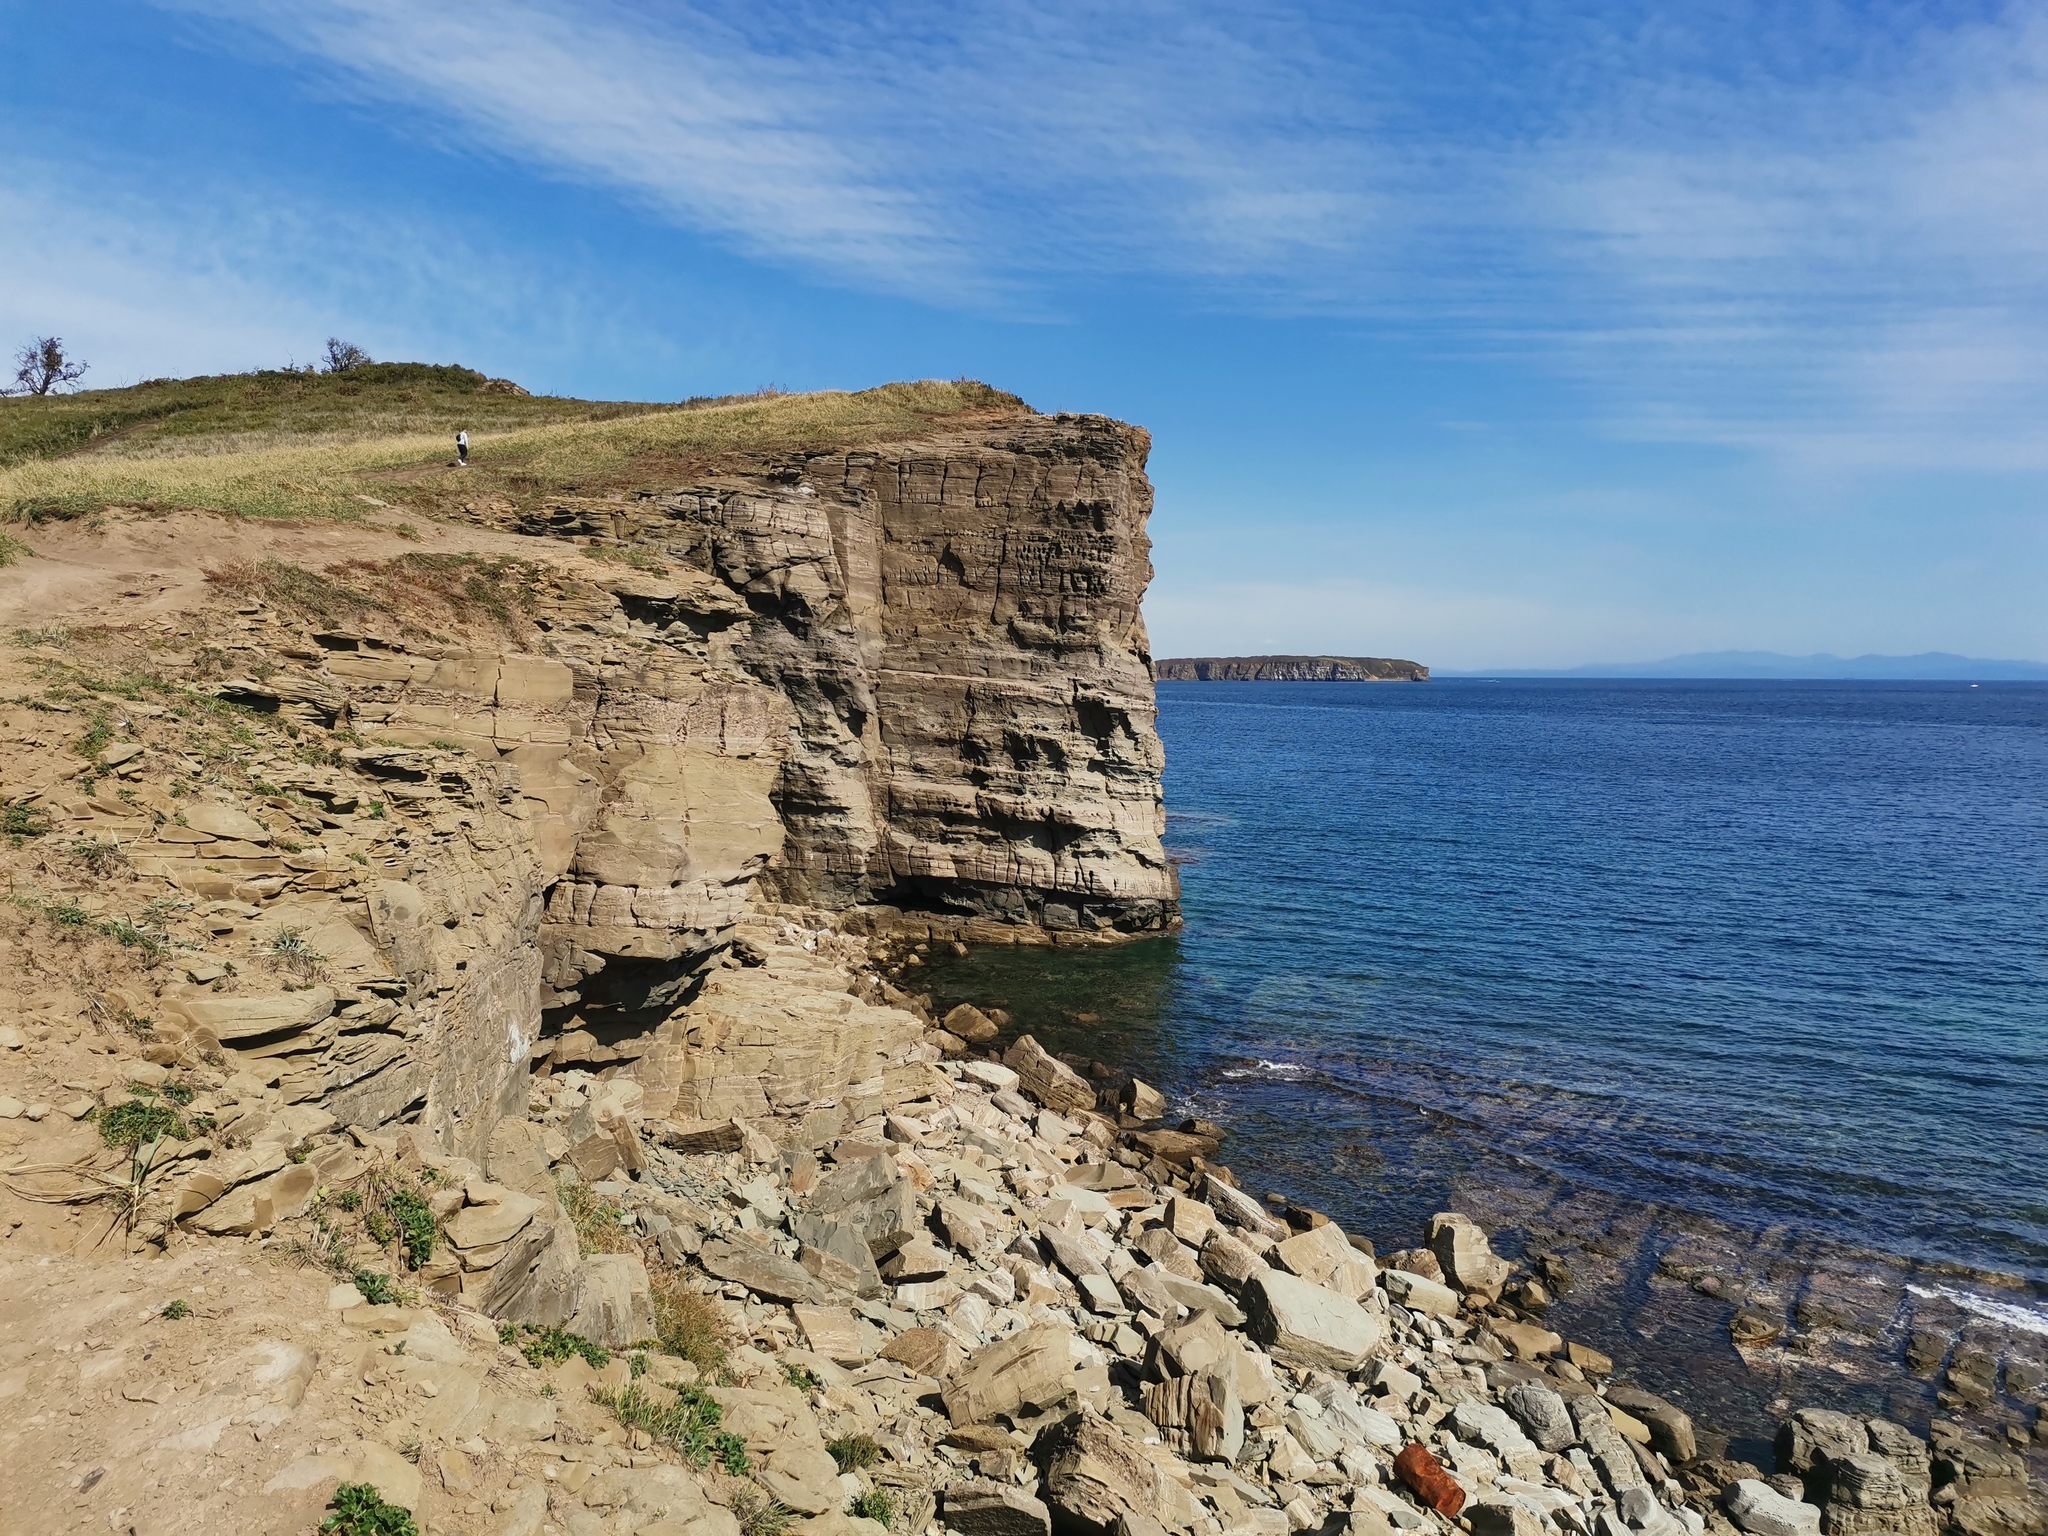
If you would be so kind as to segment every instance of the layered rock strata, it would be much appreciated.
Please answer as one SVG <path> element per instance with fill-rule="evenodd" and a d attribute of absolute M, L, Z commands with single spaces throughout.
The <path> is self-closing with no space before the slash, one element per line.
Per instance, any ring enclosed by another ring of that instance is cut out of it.
<path fill-rule="evenodd" d="M 762 458 L 689 486 L 598 503 L 559 498 L 519 521 L 525 532 L 649 548 L 708 575 L 747 604 L 754 623 L 734 635 L 731 658 L 791 703 L 797 724 L 773 794 L 787 837 L 767 884 L 784 899 L 836 909 L 871 903 L 1071 930 L 1154 930 L 1174 921 L 1178 881 L 1162 850 L 1161 764 L 1141 599 L 1150 576 L 1145 432 L 1098 416 L 1024 417 L 914 445 Z"/>

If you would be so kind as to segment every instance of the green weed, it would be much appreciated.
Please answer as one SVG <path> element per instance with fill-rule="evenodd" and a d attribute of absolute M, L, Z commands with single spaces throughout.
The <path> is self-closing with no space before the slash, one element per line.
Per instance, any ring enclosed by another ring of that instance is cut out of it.
<path fill-rule="evenodd" d="M 192 1311 L 190 1305 L 182 1299 L 174 1299 L 159 1310 L 159 1318 L 172 1321 L 188 1318 Z"/>
<path fill-rule="evenodd" d="M 160 1137 L 184 1138 L 187 1130 L 176 1110 L 167 1105 L 144 1098 L 132 1098 L 126 1102 L 103 1111 L 99 1117 L 99 1128 L 104 1143 L 111 1148 L 131 1150 L 146 1141 L 152 1141 Z"/>
<path fill-rule="evenodd" d="M 319 1528 L 323 1536 L 418 1536 L 418 1529 L 411 1512 L 386 1502 L 375 1486 L 367 1483 L 342 1484 L 337 1490 L 331 1504 L 333 1511 Z"/>
<path fill-rule="evenodd" d="M 886 1528 L 890 1527 L 896 1512 L 896 1499 L 888 1491 L 880 1488 L 872 1488 L 849 1503 L 846 1511 L 850 1516 L 872 1520 Z"/>

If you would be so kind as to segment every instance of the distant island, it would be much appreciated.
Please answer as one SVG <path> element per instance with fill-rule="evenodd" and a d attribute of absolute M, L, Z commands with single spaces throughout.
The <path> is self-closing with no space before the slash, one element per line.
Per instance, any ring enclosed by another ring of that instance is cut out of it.
<path fill-rule="evenodd" d="M 1761 651 L 1722 651 L 1682 655 L 1655 662 L 1592 664 L 1566 669 L 1498 669 L 1487 671 L 1463 671 L 1445 676 L 1473 678 L 1570 678 L 1851 680 L 1924 681 L 2048 681 L 2048 663 L 2012 660 L 1988 660 L 1935 651 L 1908 656 L 1862 655 L 1850 659 L 1827 654 L 1793 656 Z"/>
<path fill-rule="evenodd" d="M 1274 656 L 1182 658 L 1155 660 L 1153 673 L 1158 681 L 1421 682 L 1430 680 L 1429 668 L 1416 662 L 1390 658 L 1282 655 Z"/>

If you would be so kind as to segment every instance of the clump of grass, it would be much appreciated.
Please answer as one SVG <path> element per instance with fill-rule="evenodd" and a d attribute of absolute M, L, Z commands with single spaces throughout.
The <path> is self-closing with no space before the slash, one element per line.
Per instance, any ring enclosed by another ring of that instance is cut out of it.
<path fill-rule="evenodd" d="M 616 1391 L 593 1390 L 592 1398 L 612 1410 L 623 1426 L 644 1432 L 653 1440 L 671 1447 L 700 1467 L 717 1460 L 733 1476 L 747 1476 L 751 1469 L 743 1438 L 720 1429 L 722 1413 L 718 1402 L 695 1385 L 676 1388 L 673 1402 L 665 1405 L 636 1383 Z"/>
<path fill-rule="evenodd" d="M 192 1312 L 190 1305 L 184 1299 L 174 1299 L 161 1308 L 158 1315 L 161 1319 L 171 1321 L 182 1320 L 189 1317 Z"/>
<path fill-rule="evenodd" d="M 886 1489 L 874 1488 L 863 1493 L 848 1504 L 846 1511 L 850 1516 L 872 1520 L 882 1525 L 885 1529 L 891 1526 L 896 1512 L 896 1499 Z"/>
<path fill-rule="evenodd" d="M 71 856 L 83 864 L 95 878 L 107 879 L 126 863 L 125 854 L 117 843 L 108 840 L 80 838 L 71 843 L 68 850 Z"/>
<path fill-rule="evenodd" d="M 34 556 L 35 552 L 30 546 L 4 532 L 0 532 L 0 569 L 12 565 L 22 558 Z"/>
<path fill-rule="evenodd" d="M 580 1356 L 594 1369 L 603 1369 L 611 1359 L 610 1351 L 603 1346 L 557 1327 L 535 1327 L 531 1325 L 519 1325 L 518 1331 L 526 1335 L 525 1342 L 517 1345 L 529 1365 L 537 1369 L 549 1364 L 558 1364 L 574 1356 Z M 514 1343 L 502 1329 L 499 1336 L 503 1342 Z"/>
<path fill-rule="evenodd" d="M 368 1483 L 342 1484 L 336 1491 L 330 1507 L 334 1510 L 319 1527 L 322 1536 L 418 1536 L 418 1528 L 411 1513 L 399 1506 L 388 1503 L 374 1485 Z"/>
<path fill-rule="evenodd" d="M 100 754 L 113 739 L 113 729 L 105 718 L 97 718 L 74 746 L 76 754 L 89 760 L 96 760 Z"/>
<path fill-rule="evenodd" d="M 144 1142 L 163 1137 L 182 1139 L 186 1134 L 184 1123 L 173 1107 L 151 1099 L 138 1097 L 104 1110 L 98 1120 L 101 1136 L 107 1147 L 131 1151 Z"/>
<path fill-rule="evenodd" d="M 869 1435 L 857 1434 L 837 1438 L 829 1442 L 826 1448 L 842 1474 L 868 1468 L 878 1463 L 882 1454 L 880 1445 Z"/>
<path fill-rule="evenodd" d="M 315 981 L 324 975 L 329 958 L 314 949 L 307 940 L 303 926 L 281 927 L 274 932 L 264 947 L 264 960 L 274 972 L 305 982 Z"/>
<path fill-rule="evenodd" d="M 639 1252 L 639 1246 L 624 1225 L 625 1212 L 622 1207 L 597 1195 L 588 1185 L 580 1182 L 564 1186 L 560 1193 L 561 1202 L 577 1235 L 580 1250 L 583 1254 Z"/>
<path fill-rule="evenodd" d="M 723 1313 L 712 1299 L 686 1286 L 681 1273 L 667 1266 L 653 1266 L 650 1273 L 657 1339 L 663 1351 L 691 1362 L 705 1379 L 717 1379 L 726 1369 L 728 1327 Z"/>
<path fill-rule="evenodd" d="M 743 1489 L 733 1498 L 732 1511 L 739 1520 L 742 1536 L 784 1536 L 794 1519 L 794 1513 L 779 1502 L 751 1489 Z"/>

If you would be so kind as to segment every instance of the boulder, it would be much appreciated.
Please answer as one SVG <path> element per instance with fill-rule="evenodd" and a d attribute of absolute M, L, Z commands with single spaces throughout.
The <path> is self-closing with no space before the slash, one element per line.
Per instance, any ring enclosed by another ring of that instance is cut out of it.
<path fill-rule="evenodd" d="M 740 1238 L 705 1241 L 697 1257 L 704 1268 L 717 1278 L 742 1285 L 756 1295 L 780 1302 L 812 1301 L 820 1296 L 819 1282 L 795 1260 L 788 1259 L 762 1243 Z"/>
<path fill-rule="evenodd" d="M 948 1011 L 940 1026 L 949 1033 L 970 1044 L 983 1044 L 996 1038 L 999 1032 L 998 1026 L 982 1011 L 968 1004 L 961 1004 Z"/>
<path fill-rule="evenodd" d="M 578 1245 L 568 1218 L 558 1210 L 549 1217 L 530 1221 L 510 1243 L 494 1267 L 465 1279 L 464 1300 L 489 1316 L 539 1327 L 562 1326 L 579 1310 L 583 1273 Z"/>
<path fill-rule="evenodd" d="M 1744 1478 L 1730 1485 L 1723 1493 L 1724 1508 L 1735 1525 L 1752 1536 L 1820 1536 L 1821 1510 L 1816 1506 L 1785 1497 L 1760 1481 Z"/>
<path fill-rule="evenodd" d="M 1048 1108 L 1062 1114 L 1095 1109 L 1096 1092 L 1081 1075 L 1042 1049 L 1031 1035 L 1023 1035 L 1004 1053 L 1003 1064 L 1016 1073 L 1020 1089 Z"/>
<path fill-rule="evenodd" d="M 1124 1084 L 1118 1093 L 1118 1104 L 1125 1114 L 1141 1122 L 1155 1121 L 1164 1118 L 1167 1111 L 1167 1103 L 1163 1094 L 1141 1081 L 1134 1078 Z"/>
<path fill-rule="evenodd" d="M 1340 1226 L 1330 1221 L 1297 1234 L 1278 1243 L 1274 1251 L 1278 1264 L 1294 1275 L 1356 1299 L 1370 1292 L 1377 1274 L 1373 1261 L 1354 1249 Z"/>
<path fill-rule="evenodd" d="M 653 1338 L 656 1332 L 650 1281 L 641 1257 L 628 1254 L 599 1254 L 583 1259 L 578 1306 L 567 1325 L 568 1331 L 611 1349 L 619 1349 Z"/>
<path fill-rule="evenodd" d="M 948 1333 L 934 1326 L 908 1329 L 889 1340 L 879 1351 L 880 1358 L 896 1361 L 918 1375 L 942 1382 L 952 1375 L 960 1360 L 959 1346 Z"/>
<path fill-rule="evenodd" d="M 1259 1202 L 1211 1173 L 1205 1175 L 1203 1185 L 1205 1198 L 1217 1215 L 1230 1224 L 1277 1243 L 1290 1236 L 1290 1229 L 1283 1223 L 1270 1216 Z"/>
<path fill-rule="evenodd" d="M 226 1045 L 259 1037 L 306 1029 L 327 1019 L 334 1012 L 336 997 L 332 988 L 322 985 L 295 992 L 261 996 L 184 998 L 165 1002 L 165 1014 L 183 1013 L 191 1023 L 210 1031 L 217 1040 Z"/>
<path fill-rule="evenodd" d="M 1459 1212 L 1436 1213 L 1431 1219 L 1429 1245 L 1444 1270 L 1447 1279 L 1461 1291 L 1478 1295 L 1489 1301 L 1497 1300 L 1510 1272 L 1508 1264 L 1492 1253 L 1487 1235 L 1474 1221 Z"/>
<path fill-rule="evenodd" d="M 1544 1452 L 1561 1452 L 1576 1442 L 1577 1435 L 1562 1396 L 1552 1388 L 1533 1382 L 1522 1382 L 1511 1385 L 1500 1394 L 1502 1404 L 1519 1421 L 1530 1440 Z"/>
<path fill-rule="evenodd" d="M 1244 1293 L 1249 1332 L 1282 1364 L 1324 1369 L 1345 1374 L 1360 1368 L 1379 1345 L 1383 1331 L 1379 1319 L 1355 1301 L 1291 1275 L 1269 1270 L 1249 1280 Z"/>
<path fill-rule="evenodd" d="M 1091 1411 L 1083 1411 L 1048 1435 L 1044 1496 L 1057 1526 L 1078 1536 L 1115 1536 L 1126 1523 L 1133 1531 L 1156 1531 L 1160 1525 L 1179 1526 L 1173 1493 L 1187 1500 L 1184 1490 L 1166 1488 L 1167 1479 L 1136 1441 Z"/>
<path fill-rule="evenodd" d="M 475 1249 L 508 1242 L 521 1231 L 541 1209 L 541 1202 L 531 1196 L 499 1186 L 479 1186 L 479 1192 L 494 1193 L 497 1197 L 493 1203 L 468 1205 L 448 1220 L 443 1228 L 450 1244 L 459 1249 Z"/>
<path fill-rule="evenodd" d="M 1199 1460 L 1218 1460 L 1234 1463 L 1245 1446 L 1245 1423 L 1231 1361 L 1221 1356 L 1205 1368 L 1142 1388 L 1146 1417 L 1161 1429 L 1168 1447 Z"/>
<path fill-rule="evenodd" d="M 1697 1458 L 1698 1448 L 1694 1427 L 1688 1414 L 1662 1398 L 1639 1387 L 1623 1384 L 1609 1386 L 1606 1396 L 1610 1403 L 1623 1409 L 1647 1426 L 1653 1447 L 1677 1465 L 1688 1464 Z"/>
<path fill-rule="evenodd" d="M 1024 1408 L 1043 1409 L 1060 1402 L 1074 1390 L 1074 1368 L 1071 1348 L 1072 1334 L 1064 1328 L 1049 1325 L 1024 1329 L 976 1351 L 942 1392 L 948 1416 L 955 1426 L 977 1423 Z"/>
<path fill-rule="evenodd" d="M 1513 1358 L 1524 1361 L 1533 1361 L 1541 1358 L 1558 1356 L 1563 1353 L 1565 1340 L 1559 1335 L 1532 1323 L 1489 1318 L 1486 1324 L 1489 1331 L 1506 1346 Z"/>

